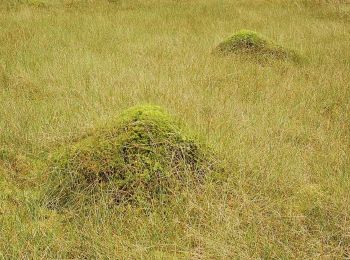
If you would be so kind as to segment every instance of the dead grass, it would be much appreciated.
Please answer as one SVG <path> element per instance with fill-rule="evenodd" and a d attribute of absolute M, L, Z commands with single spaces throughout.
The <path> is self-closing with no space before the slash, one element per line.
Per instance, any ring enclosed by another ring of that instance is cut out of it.
<path fill-rule="evenodd" d="M 350 83 L 350 36 L 347 4 L 306 6 L 294 1 L 218 1 L 214 0 L 186 1 L 42 1 L 50 4 L 44 7 L 23 2 L 0 0 L 0 143 L 2 151 L 11 151 L 12 156 L 3 156 L 0 163 L 0 258 L 11 259 L 34 258 L 107 258 L 140 259 L 155 258 L 234 259 L 267 258 L 306 259 L 321 258 L 340 259 L 349 258 L 350 235 L 349 157 Z M 44 164 L 56 147 L 70 142 L 104 122 L 108 122 L 127 108 L 139 103 L 151 103 L 163 107 L 177 119 L 180 128 L 189 128 L 200 135 L 219 153 L 226 174 L 213 177 L 201 186 L 186 187 L 166 202 L 157 200 L 145 206 L 121 205 L 112 208 L 102 201 L 76 210 L 69 207 L 62 212 L 42 206 L 41 197 L 46 186 Z M 211 54 L 211 49 L 233 32 L 248 27 L 274 40 L 284 47 L 299 50 L 301 55 L 308 57 L 308 63 L 302 66 L 279 60 L 268 65 L 240 59 L 219 59 Z"/>

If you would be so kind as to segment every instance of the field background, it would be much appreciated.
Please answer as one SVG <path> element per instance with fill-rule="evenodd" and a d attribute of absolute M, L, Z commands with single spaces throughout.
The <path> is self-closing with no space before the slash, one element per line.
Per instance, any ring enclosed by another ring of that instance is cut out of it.
<path fill-rule="evenodd" d="M 93 1 L 33 0 L 0 0 L 0 259 L 38 258 L 185 259 L 296 259 L 324 258 L 335 259 L 350 258 L 350 59 L 350 6 L 346 1 L 200 0 L 196 1 L 146 0 L 97 0 Z M 106 121 L 132 105 L 150 103 L 162 106 L 182 124 L 204 137 L 217 153 L 227 172 L 220 183 L 207 183 L 203 190 L 189 190 L 177 195 L 168 205 L 153 205 L 146 209 L 125 206 L 109 209 L 99 205 L 92 209 L 59 213 L 40 206 L 40 194 L 45 184 L 45 159 L 58 145 Z M 209 53 L 224 38 L 241 29 L 256 30 L 280 44 L 300 51 L 307 61 L 300 65 L 279 61 L 263 64 L 240 57 L 218 58 Z"/>

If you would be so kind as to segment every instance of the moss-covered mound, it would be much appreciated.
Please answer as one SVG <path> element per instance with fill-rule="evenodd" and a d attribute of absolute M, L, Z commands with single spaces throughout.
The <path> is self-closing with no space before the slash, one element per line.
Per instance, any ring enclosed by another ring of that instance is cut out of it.
<path fill-rule="evenodd" d="M 295 51 L 283 47 L 267 39 L 261 35 L 253 31 L 247 30 L 241 30 L 221 43 L 214 49 L 213 53 L 226 56 L 232 54 L 245 54 L 252 55 L 255 57 L 265 59 L 269 58 L 286 60 L 299 61 L 300 57 Z"/>
<path fill-rule="evenodd" d="M 47 193 L 50 206 L 60 206 L 80 202 L 86 202 L 86 198 L 95 198 L 101 194 L 114 202 L 129 200 L 143 201 L 173 192 L 190 183 L 197 183 L 201 181 L 207 172 L 213 170 L 212 160 L 203 145 L 183 132 L 168 114 L 166 114 L 160 107 L 147 105 L 134 107 L 128 110 L 107 126 L 95 131 L 72 144 L 62 148 L 52 156 L 49 171 L 49 187 Z"/>

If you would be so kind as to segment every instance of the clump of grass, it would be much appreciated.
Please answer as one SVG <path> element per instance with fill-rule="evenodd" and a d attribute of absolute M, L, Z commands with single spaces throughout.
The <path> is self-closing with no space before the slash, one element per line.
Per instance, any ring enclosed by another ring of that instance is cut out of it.
<path fill-rule="evenodd" d="M 17 174 L 24 174 L 29 171 L 30 166 L 29 165 L 26 158 L 22 155 L 16 154 L 13 150 L 4 148 L 0 148 L 0 167 L 9 171 L 13 172 Z"/>
<path fill-rule="evenodd" d="M 100 129 L 96 130 L 72 144 L 61 148 L 52 157 L 49 169 L 49 186 L 48 193 L 50 206 L 63 206 L 83 203 L 103 197 L 114 203 L 129 201 L 145 202 L 155 198 L 164 197 L 189 184 L 200 183 L 206 174 L 214 168 L 208 152 L 201 143 L 182 131 L 170 116 L 157 106 L 146 105 L 131 108 L 126 111 L 117 119 Z"/>
<path fill-rule="evenodd" d="M 221 43 L 214 49 L 213 53 L 225 56 L 233 54 L 240 54 L 249 55 L 255 57 L 259 59 L 274 59 L 283 60 L 300 61 L 301 57 L 296 51 L 285 48 L 279 45 L 259 34 L 253 31 L 247 30 L 241 30 Z"/>

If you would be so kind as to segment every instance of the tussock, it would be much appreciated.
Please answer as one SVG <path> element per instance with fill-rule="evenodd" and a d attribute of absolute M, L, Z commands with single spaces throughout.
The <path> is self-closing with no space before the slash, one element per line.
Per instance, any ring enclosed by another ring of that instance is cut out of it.
<path fill-rule="evenodd" d="M 253 31 L 247 30 L 241 30 L 218 45 L 213 51 L 214 54 L 216 54 L 225 56 L 233 54 L 238 54 L 249 55 L 261 59 L 276 59 L 281 60 L 300 61 L 301 57 L 294 50 L 290 50 L 283 47 L 275 43 L 261 35 Z"/>
<path fill-rule="evenodd" d="M 202 181 L 206 173 L 213 168 L 207 151 L 199 142 L 185 134 L 168 114 L 166 114 L 160 107 L 147 105 L 134 107 L 124 112 L 122 116 L 103 128 L 92 133 L 71 145 L 64 147 L 53 156 L 49 172 L 49 205 L 54 206 L 61 206 L 84 201 L 107 195 L 108 199 L 117 202 L 128 200 L 137 201 L 144 201 L 171 193 L 190 183 L 198 183 Z"/>

